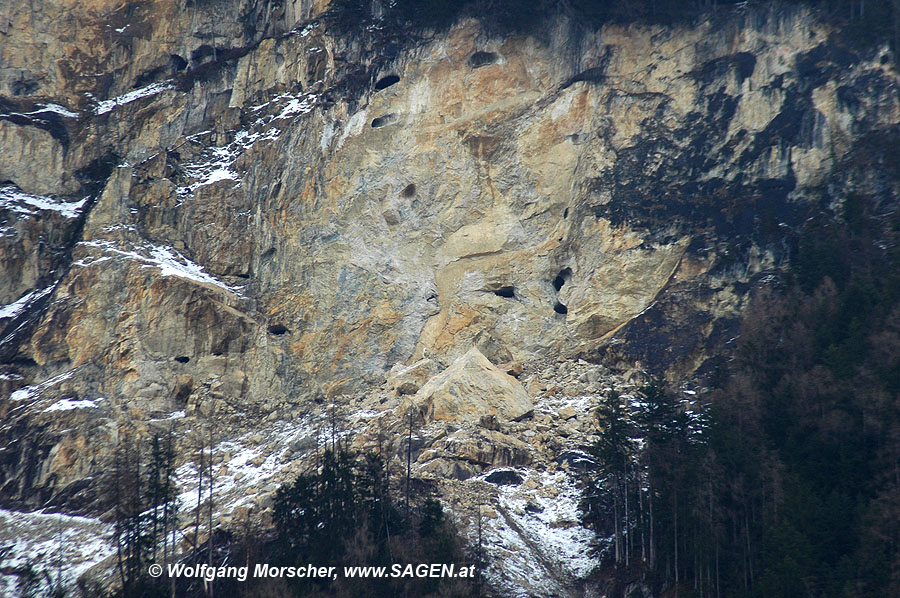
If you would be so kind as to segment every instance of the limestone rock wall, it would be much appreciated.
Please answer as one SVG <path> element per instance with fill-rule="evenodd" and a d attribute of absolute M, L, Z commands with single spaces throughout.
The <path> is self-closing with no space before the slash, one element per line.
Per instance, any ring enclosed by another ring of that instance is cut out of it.
<path fill-rule="evenodd" d="M 385 26 L 336 35 L 319 19 L 324 2 L 246 0 L 35 2 L 0 1 L 3 17 L 0 50 L 0 299 L 0 390 L 0 502 L 30 507 L 52 503 L 88 511 L 120 423 L 148 430 L 173 421 L 188 428 L 213 416 L 223 440 L 276 422 L 302 420 L 317 401 L 370 392 L 394 366 L 428 358 L 438 372 L 475 347 L 495 365 L 582 358 L 666 373 L 672 380 L 703 372 L 734 330 L 747 291 L 790 252 L 792 235 L 810 213 L 841 200 L 834 184 L 847 154 L 868 134 L 893 134 L 900 119 L 896 71 L 884 51 L 855 52 L 806 11 L 728 11 L 691 26 L 612 25 L 591 32 L 561 15 L 536 36 L 494 36 L 470 18 L 439 34 L 414 35 Z M 49 409 L 64 399 L 91 402 L 80 407 Z"/>

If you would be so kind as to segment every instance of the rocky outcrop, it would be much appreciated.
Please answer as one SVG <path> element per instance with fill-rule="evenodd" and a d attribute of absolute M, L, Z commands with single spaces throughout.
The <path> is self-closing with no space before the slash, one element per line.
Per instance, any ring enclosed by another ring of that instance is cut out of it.
<path fill-rule="evenodd" d="M 472 348 L 458 359 L 448 368 L 424 384 L 410 402 L 409 408 L 419 411 L 425 422 L 440 421 L 464 423 L 479 423 L 483 418 L 492 416 L 506 421 L 522 419 L 533 411 L 532 401 L 527 392 L 516 379 L 501 371 L 495 366 L 476 348 Z"/>
<path fill-rule="evenodd" d="M 885 50 L 856 51 L 804 9 L 728 9 L 690 26 L 608 25 L 594 32 L 558 14 L 536 35 L 498 35 L 471 18 L 427 35 L 379 25 L 336 34 L 327 20 L 315 20 L 325 2 L 248 0 L 0 2 L 6 17 L 0 25 L 0 368 L 0 503 L 100 511 L 91 490 L 101 481 L 120 427 L 210 426 L 224 443 L 249 435 L 248 427 L 293 426 L 282 466 L 302 458 L 316 442 L 310 415 L 328 404 L 354 405 L 396 432 L 403 427 L 403 399 L 420 406 L 433 428 L 415 449 L 421 470 L 475 479 L 493 465 L 549 467 L 563 448 L 574 450 L 588 436 L 589 402 L 575 402 L 565 417 L 540 412 L 549 397 L 602 392 L 600 378 L 554 381 L 578 357 L 633 373 L 649 369 L 675 380 L 709 371 L 735 329 L 748 293 L 790 254 L 807 215 L 839 206 L 851 182 L 850 163 L 868 144 L 897 145 L 900 116 L 897 73 Z M 877 183 L 886 190 L 896 183 L 888 173 Z M 79 409 L 48 409 L 66 399 Z M 391 370 L 390 394 L 379 387 Z"/>

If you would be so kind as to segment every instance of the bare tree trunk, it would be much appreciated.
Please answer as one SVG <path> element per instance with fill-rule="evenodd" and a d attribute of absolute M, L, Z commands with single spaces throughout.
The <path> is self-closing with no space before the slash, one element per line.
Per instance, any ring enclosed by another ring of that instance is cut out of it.
<path fill-rule="evenodd" d="M 752 588 L 753 586 L 753 572 L 752 555 L 750 539 L 749 528 L 749 520 L 745 513 L 745 531 L 746 545 L 748 565 L 749 579 L 749 587 Z"/>
<path fill-rule="evenodd" d="M 411 408 L 408 412 L 408 420 L 407 457 L 406 480 L 406 495 L 405 499 L 406 505 L 406 512 L 407 520 L 409 520 L 410 512 L 410 501 L 411 479 L 411 443 L 413 424 L 413 413 Z"/>
<path fill-rule="evenodd" d="M 202 510 L 202 500 L 203 496 L 202 492 L 203 486 L 204 464 L 204 449 L 202 440 L 201 438 L 200 445 L 201 443 L 200 449 L 198 469 L 199 479 L 198 478 L 197 503 L 195 521 L 194 550 L 199 550 L 199 528 Z"/>
<path fill-rule="evenodd" d="M 114 536 L 116 545 L 117 559 L 117 567 L 123 591 L 127 588 L 124 567 L 124 550 L 122 544 L 122 523 L 124 515 L 124 508 L 123 510 L 124 499 L 122 491 L 122 475 L 123 469 L 121 447 L 117 447 L 114 457 L 114 472 L 113 470 L 114 484 L 115 517 L 114 528 Z"/>
<path fill-rule="evenodd" d="M 639 474 L 638 485 L 639 517 L 641 551 L 641 558 L 642 562 L 647 562 L 647 557 L 645 539 L 645 525 L 646 527 L 644 512 L 643 490 L 643 486 L 640 479 L 640 475 Z"/>
<path fill-rule="evenodd" d="M 214 505 L 213 494 L 214 487 L 213 480 L 213 430 L 210 423 L 209 438 L 209 452 L 207 460 L 208 466 L 208 472 L 207 481 L 209 498 L 208 513 L 208 544 L 207 548 L 208 552 L 208 566 L 212 569 L 213 563 L 214 540 L 213 537 L 213 509 Z M 214 584 L 210 581 L 208 594 L 210 597 L 214 596 Z"/>
<path fill-rule="evenodd" d="M 615 562 L 617 566 L 622 562 L 621 554 L 621 549 L 620 547 L 621 539 L 619 505 L 619 495 L 618 482 L 614 491 L 614 514 L 615 536 Z"/>
<path fill-rule="evenodd" d="M 656 558 L 655 535 L 655 522 L 653 508 L 653 491 L 652 484 L 648 483 L 649 490 L 648 495 L 648 503 L 650 524 L 649 531 L 649 544 L 650 566 L 651 570 L 656 568 Z"/>
<path fill-rule="evenodd" d="M 679 577 L 679 562 L 678 539 L 678 492 L 676 487 L 674 495 L 674 566 L 675 588 L 675 596 L 677 597 L 678 593 Z"/>
<path fill-rule="evenodd" d="M 626 567 L 630 566 L 630 543 L 631 539 L 630 528 L 629 509 L 628 492 L 627 461 L 626 464 L 626 473 L 624 483 L 624 530 L 626 534 L 624 538 L 625 560 Z"/>

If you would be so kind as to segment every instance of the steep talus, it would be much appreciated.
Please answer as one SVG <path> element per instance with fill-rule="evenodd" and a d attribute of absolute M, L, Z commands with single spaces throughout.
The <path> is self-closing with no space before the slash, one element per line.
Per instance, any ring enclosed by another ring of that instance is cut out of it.
<path fill-rule="evenodd" d="M 548 437 L 568 419 L 545 405 L 567 394 L 537 373 L 559 360 L 662 373 L 672 381 L 711 372 L 735 329 L 749 292 L 793 252 L 799 227 L 809 216 L 840 204 L 842 189 L 874 138 L 898 141 L 898 75 L 884 51 L 852 49 L 805 10 L 728 10 L 691 26 L 609 25 L 591 32 L 562 14 L 535 36 L 492 34 L 470 17 L 441 32 L 411 33 L 386 22 L 347 33 L 319 16 L 326 3 L 255 0 L 0 2 L 5 19 L 0 32 L 0 281 L 0 503 L 23 510 L 47 506 L 79 513 L 100 513 L 106 506 L 98 489 L 121 432 L 213 426 L 218 442 L 242 442 L 277 425 L 301 426 L 280 436 L 279 467 L 310 452 L 311 422 L 322 416 L 323 401 L 379 412 L 397 432 L 405 403 L 383 383 L 392 366 L 430 359 L 429 377 L 475 348 L 492 363 L 516 373 L 548 420 L 505 423 L 487 433 L 509 437 L 505 464 L 480 454 L 478 425 L 423 435 L 415 457 L 423 477 L 471 477 L 494 465 L 548 464 L 563 450 L 575 450 L 590 434 L 589 401 L 577 403 L 579 425 L 559 444 Z M 583 375 L 582 396 L 600 392 L 609 379 Z M 533 447 L 528 459 L 513 457 L 523 441 Z"/>

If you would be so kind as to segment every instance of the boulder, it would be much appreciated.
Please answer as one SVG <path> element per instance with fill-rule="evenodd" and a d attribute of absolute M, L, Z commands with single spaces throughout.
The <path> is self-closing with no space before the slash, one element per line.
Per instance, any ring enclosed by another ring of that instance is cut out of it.
<path fill-rule="evenodd" d="M 533 401 L 519 382 L 496 367 L 476 348 L 472 348 L 443 372 L 430 379 L 415 395 L 412 400 L 414 407 L 420 411 L 426 422 L 443 421 L 478 424 L 484 416 L 494 416 L 505 421 L 522 419 L 533 411 Z"/>
<path fill-rule="evenodd" d="M 460 460 L 485 467 L 517 467 L 527 465 L 531 462 L 531 447 L 526 443 L 511 436 L 492 430 L 480 429 L 473 433 L 460 431 L 438 441 L 433 446 L 436 455 Z"/>

